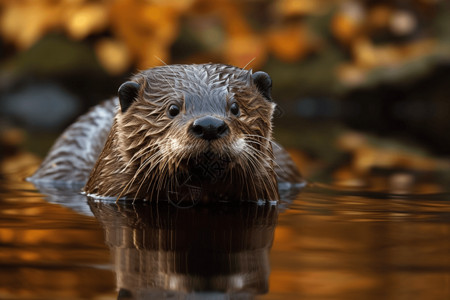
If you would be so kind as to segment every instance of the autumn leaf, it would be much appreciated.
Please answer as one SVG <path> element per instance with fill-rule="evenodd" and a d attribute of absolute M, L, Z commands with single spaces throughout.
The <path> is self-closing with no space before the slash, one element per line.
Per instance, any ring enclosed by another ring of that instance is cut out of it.
<path fill-rule="evenodd" d="M 125 72 L 131 63 L 131 58 L 127 47 L 122 41 L 113 39 L 105 39 L 107 38 L 97 41 L 95 46 L 95 50 L 100 61 L 103 66 L 109 73 L 113 75 L 117 75 Z"/>
<path fill-rule="evenodd" d="M 291 62 L 299 60 L 309 53 L 312 48 L 311 38 L 309 37 L 309 33 L 305 26 L 301 24 L 293 24 L 291 25 L 287 25 L 283 27 L 275 29 L 269 32 L 267 36 L 267 41 L 268 49 L 279 59 L 284 61 Z"/>
<path fill-rule="evenodd" d="M 364 29 L 365 15 L 365 11 L 361 4 L 357 2 L 345 2 L 340 8 L 333 16 L 331 23 L 331 30 L 333 34 L 339 41 L 345 45 L 350 43 L 359 36 L 361 35 Z"/>
<path fill-rule="evenodd" d="M 1 34 L 5 40 L 15 43 L 19 48 L 24 49 L 29 47 L 33 44 L 44 34 L 49 30 L 59 26 L 63 7 L 59 5 L 50 5 L 48 1 L 10 1 L 8 5 L 4 5 L 1 13 L 0 26 Z"/>
<path fill-rule="evenodd" d="M 89 35 L 96 32 L 100 32 L 104 30 L 108 25 L 108 14 L 107 10 L 105 6 L 99 3 L 94 3 L 90 4 L 82 5 L 68 9 L 67 16 L 68 14 L 67 20 L 64 25 L 70 36 L 75 39 L 80 40 L 85 38 Z"/>

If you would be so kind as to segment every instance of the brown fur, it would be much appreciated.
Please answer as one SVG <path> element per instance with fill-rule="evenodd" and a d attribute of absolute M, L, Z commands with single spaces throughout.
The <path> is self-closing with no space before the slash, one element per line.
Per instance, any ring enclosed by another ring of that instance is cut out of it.
<path fill-rule="evenodd" d="M 118 111 L 105 145 L 84 189 L 89 195 L 106 196 L 131 199 L 145 199 L 174 198 L 178 200 L 194 200 L 198 198 L 204 201 L 219 199 L 234 199 L 255 200 L 259 199 L 278 200 L 277 178 L 274 169 L 274 158 L 272 148 L 272 117 L 275 104 L 264 97 L 252 80 L 250 71 L 228 66 L 208 64 L 204 65 L 177 65 L 154 68 L 136 75 L 133 80 L 141 85 L 137 98 L 126 112 Z M 210 115 L 224 120 L 230 130 L 229 134 L 216 140 L 208 141 L 196 137 L 188 130 L 195 118 Z M 215 164 L 224 169 L 214 174 L 200 174 L 195 170 L 204 165 L 209 168 Z M 167 109 L 174 102 L 182 108 L 180 114 L 173 118 L 168 117 Z M 231 115 L 229 108 L 233 100 L 240 104 L 240 117 Z"/>

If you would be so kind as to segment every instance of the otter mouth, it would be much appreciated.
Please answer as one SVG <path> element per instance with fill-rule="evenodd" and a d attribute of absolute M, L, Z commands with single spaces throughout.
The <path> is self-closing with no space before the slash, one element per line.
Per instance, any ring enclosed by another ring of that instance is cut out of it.
<path fill-rule="evenodd" d="M 178 207 L 190 207 L 200 202 L 205 202 L 205 195 L 214 195 L 211 200 L 223 200 L 229 187 L 226 179 L 230 171 L 232 161 L 229 156 L 224 154 L 215 152 L 211 150 L 207 150 L 196 155 L 186 160 L 182 161 L 183 171 L 179 173 L 177 181 L 180 185 L 171 187 L 167 192 L 167 197 L 170 202 Z"/>
<path fill-rule="evenodd" d="M 203 182 L 207 182 L 212 183 L 220 182 L 226 175 L 229 169 L 232 162 L 230 156 L 221 153 L 217 153 L 211 150 L 207 150 L 199 154 L 193 158 L 189 160 L 188 165 L 189 172 L 193 179 L 197 179 Z"/>

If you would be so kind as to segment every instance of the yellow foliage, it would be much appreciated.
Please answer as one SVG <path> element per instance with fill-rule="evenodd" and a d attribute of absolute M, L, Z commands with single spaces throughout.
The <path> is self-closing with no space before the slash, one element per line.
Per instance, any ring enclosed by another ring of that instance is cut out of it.
<path fill-rule="evenodd" d="M 159 57 L 164 60 L 168 60 L 168 50 L 176 37 L 178 32 L 178 23 L 181 12 L 190 6 L 184 5 L 184 1 L 167 2 L 167 4 L 156 4 L 156 3 L 131 0 L 117 0 L 111 4 L 110 11 L 111 15 L 110 20 L 117 36 L 126 43 L 130 52 L 136 59 L 139 68 L 143 69 L 162 63 L 156 58 Z M 174 4 L 181 4 L 178 6 Z"/>
<path fill-rule="evenodd" d="M 93 44 L 100 61 L 109 73 L 118 74 L 133 64 L 142 69 L 161 64 L 159 58 L 170 63 L 170 48 L 180 34 L 180 21 L 186 17 L 195 18 L 196 22 L 208 26 L 208 20 L 216 19 L 224 31 L 214 31 L 215 35 L 224 33 L 218 38 L 209 38 L 217 44 L 202 53 L 203 57 L 243 66 L 254 58 L 253 67 L 258 67 L 265 63 L 270 53 L 279 59 L 288 62 L 300 61 L 315 48 L 315 40 L 310 37 L 311 27 L 304 17 L 329 12 L 335 7 L 329 26 L 334 37 L 353 55 L 337 72 L 355 82 L 361 79 L 360 73 L 380 65 L 394 64 L 405 61 L 404 57 L 423 55 L 428 47 L 420 46 L 417 41 L 413 46 L 404 46 L 394 43 L 384 46 L 374 46 L 372 35 L 381 29 L 400 36 L 413 32 L 419 24 L 414 14 L 396 8 L 389 3 L 370 6 L 358 1 L 320 0 L 282 0 L 265 3 L 264 8 L 259 17 L 249 19 L 249 12 L 253 15 L 259 14 L 259 3 L 252 1 L 222 0 L 213 1 L 203 0 L 4 0 L 0 2 L 0 33 L 4 41 L 16 45 L 18 49 L 23 50 L 31 46 L 44 35 L 52 31 L 64 32 L 70 37 L 76 40 L 82 40 L 93 34 L 109 32 L 113 35 L 104 40 L 102 36 Z M 355 72 L 356 68 L 364 70 Z"/>
<path fill-rule="evenodd" d="M 100 61 L 103 66 L 110 74 L 117 75 L 122 73 L 126 71 L 131 63 L 130 58 L 129 52 L 127 46 L 122 42 L 120 40 L 108 39 L 105 38 L 97 42 L 95 46 L 95 50 L 98 57 Z"/>
<path fill-rule="evenodd" d="M 347 44 L 353 41 L 357 37 L 361 34 L 362 30 L 362 17 L 355 13 L 353 15 L 349 13 L 348 14 L 343 12 L 337 12 L 333 17 L 331 24 L 331 28 L 334 35 L 341 43 Z"/>
<path fill-rule="evenodd" d="M 359 174 L 365 174 L 371 171 L 371 169 L 375 167 L 384 168 L 398 168 L 431 171 L 436 170 L 443 166 L 443 162 L 420 154 L 410 153 L 396 149 L 385 148 L 371 144 L 366 137 L 360 134 L 350 132 L 339 138 L 337 142 L 340 149 L 353 153 L 353 159 L 352 168 Z"/>
<path fill-rule="evenodd" d="M 262 39 L 256 36 L 248 35 L 242 35 L 238 36 L 231 36 L 226 42 L 224 49 L 225 55 L 225 62 L 236 66 L 243 67 L 249 64 L 253 67 L 261 66 L 266 59 L 266 54 Z"/>
<path fill-rule="evenodd" d="M 62 28 L 66 29 L 70 36 L 77 39 L 81 39 L 94 32 L 103 30 L 108 24 L 108 20 L 104 5 L 101 1 L 97 3 L 85 0 L 78 0 L 74 1 L 66 0 L 53 1 L 49 0 L 18 0 L 4 2 L 0 20 L 0 28 L 2 36 L 7 40 L 15 43 L 18 47 L 23 49 L 29 47 L 48 31 L 55 30 Z"/>
<path fill-rule="evenodd" d="M 82 39 L 86 37 L 90 34 L 94 32 L 99 32 L 103 30 L 107 27 L 108 23 L 108 16 L 107 12 L 101 4 L 97 3 L 92 3 L 81 6 L 75 7 L 67 11 L 67 20 L 64 24 L 66 29 L 71 37 L 78 40 Z"/>
<path fill-rule="evenodd" d="M 268 33 L 267 38 L 267 44 L 271 52 L 273 52 L 279 59 L 284 61 L 291 62 L 299 60 L 305 56 L 310 51 L 312 44 L 308 35 L 308 32 L 306 28 L 300 24 L 294 25 L 288 25 L 284 27 L 276 29 Z"/>
<path fill-rule="evenodd" d="M 304 15 L 308 15 L 320 13 L 323 13 L 330 5 L 329 1 L 321 0 L 282 0 L 275 2 L 281 15 L 289 17 L 289 16 Z"/>
<path fill-rule="evenodd" d="M 355 41 L 353 45 L 353 54 L 355 58 L 355 64 L 358 68 L 367 69 L 382 67 L 394 67 L 428 54 L 435 48 L 436 44 L 435 40 L 423 40 L 399 46 L 390 45 L 380 46 L 375 46 L 367 38 L 362 38 Z"/>
<path fill-rule="evenodd" d="M 0 22 L 0 28 L 2 36 L 7 40 L 15 43 L 18 47 L 23 49 L 29 47 L 50 29 L 57 27 L 61 24 L 62 7 L 58 5 L 51 5 L 49 1 L 34 1 L 10 1 L 7 5 L 3 5 L 3 9 Z"/>
<path fill-rule="evenodd" d="M 434 181 L 429 179 L 437 175 L 436 170 L 441 170 L 449 168 L 449 162 L 446 160 L 437 159 L 418 153 L 395 147 L 378 144 L 369 141 L 367 137 L 355 132 L 347 132 L 338 138 L 337 145 L 341 150 L 351 154 L 352 160 L 350 165 L 344 165 L 334 171 L 333 174 L 334 183 L 343 186 L 362 187 L 366 190 L 384 190 L 394 194 L 431 193 L 435 193 L 442 192 L 442 187 Z M 380 170 L 391 171 L 388 173 L 377 174 L 376 169 Z"/>
<path fill-rule="evenodd" d="M 377 56 L 375 52 L 375 49 L 373 45 L 370 40 L 364 37 L 357 39 L 356 40 L 353 44 L 353 56 L 354 54 L 356 64 L 364 68 L 368 68 L 373 67 L 378 63 L 377 60 Z"/>

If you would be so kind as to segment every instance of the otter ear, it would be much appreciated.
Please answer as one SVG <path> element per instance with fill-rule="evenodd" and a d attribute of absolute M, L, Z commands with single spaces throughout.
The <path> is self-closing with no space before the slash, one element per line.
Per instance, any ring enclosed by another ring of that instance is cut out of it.
<path fill-rule="evenodd" d="M 272 102 L 273 101 L 271 95 L 272 81 L 270 77 L 267 73 L 260 71 L 259 71 L 252 74 L 252 79 L 257 88 L 266 99 Z"/>
<path fill-rule="evenodd" d="M 118 95 L 121 108 L 121 110 L 124 114 L 127 110 L 135 100 L 137 98 L 139 90 L 140 90 L 140 86 L 138 83 L 131 81 L 127 81 L 120 86 L 118 90 Z"/>

